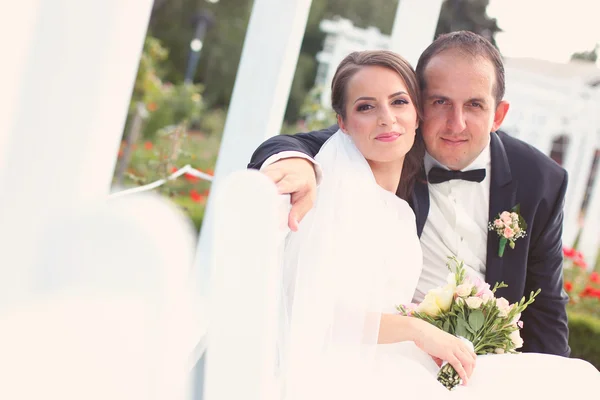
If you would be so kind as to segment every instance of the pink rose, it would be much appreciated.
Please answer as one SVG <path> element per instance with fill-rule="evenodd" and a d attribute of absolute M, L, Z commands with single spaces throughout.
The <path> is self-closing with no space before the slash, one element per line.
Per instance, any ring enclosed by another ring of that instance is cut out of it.
<path fill-rule="evenodd" d="M 489 301 L 494 299 L 494 294 L 491 290 L 487 290 L 483 292 L 479 297 L 481 297 L 484 303 L 486 303 Z"/>
<path fill-rule="evenodd" d="M 505 211 L 500 214 L 500 218 L 506 225 L 510 225 L 512 222 L 511 214 L 509 212 Z"/>
<path fill-rule="evenodd" d="M 467 281 L 456 287 L 455 293 L 460 297 L 466 297 L 470 296 L 474 285 Z"/>
<path fill-rule="evenodd" d="M 490 290 L 490 285 L 475 275 L 474 275 L 470 277 L 470 278 L 476 288 L 476 296 L 480 297 L 482 296 L 484 292 L 488 291 L 492 292 Z"/>
<path fill-rule="evenodd" d="M 412 316 L 412 315 L 416 310 L 418 306 L 419 305 L 414 303 L 410 303 L 405 305 L 404 306 L 408 316 Z"/>
<path fill-rule="evenodd" d="M 513 318 L 511 322 L 511 324 L 516 326 L 518 323 L 520 319 L 521 315 L 521 313 L 517 313 L 519 314 L 516 314 Z"/>
<path fill-rule="evenodd" d="M 514 212 L 510 213 L 511 218 L 513 222 L 517 222 L 519 219 L 518 214 Z"/>
<path fill-rule="evenodd" d="M 494 226 L 497 228 L 501 228 L 504 227 L 504 224 L 502 220 L 500 219 L 496 219 L 494 222 Z"/>
<path fill-rule="evenodd" d="M 501 297 L 496 299 L 496 307 L 498 308 L 499 312 L 499 316 L 502 318 L 506 317 L 510 311 L 511 307 L 510 303 L 505 298 Z"/>
<path fill-rule="evenodd" d="M 509 239 L 513 237 L 515 233 L 510 227 L 505 227 L 503 234 L 505 238 Z"/>

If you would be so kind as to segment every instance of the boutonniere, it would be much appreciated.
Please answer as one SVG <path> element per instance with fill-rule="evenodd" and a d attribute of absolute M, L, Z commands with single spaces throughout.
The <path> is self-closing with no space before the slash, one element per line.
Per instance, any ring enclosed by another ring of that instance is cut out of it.
<path fill-rule="evenodd" d="M 516 240 L 526 235 L 527 224 L 524 219 L 520 214 L 520 205 L 518 204 L 510 210 L 499 213 L 493 221 L 489 223 L 489 230 L 497 233 L 500 238 L 499 241 L 499 245 L 498 256 L 502 258 L 507 242 L 511 249 L 514 249 Z"/>

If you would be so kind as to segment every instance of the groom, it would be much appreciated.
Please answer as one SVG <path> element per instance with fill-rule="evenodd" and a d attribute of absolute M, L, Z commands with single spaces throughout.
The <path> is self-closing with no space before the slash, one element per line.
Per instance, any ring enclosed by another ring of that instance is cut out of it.
<path fill-rule="evenodd" d="M 447 271 L 445 264 L 448 255 L 455 255 L 492 286 L 502 280 L 509 286 L 496 293 L 513 303 L 539 288 L 541 293 L 522 315 L 524 345 L 521 351 L 545 353 L 569 356 L 567 317 L 565 308 L 568 298 L 563 290 L 562 265 L 562 237 L 563 205 L 567 182 L 567 172 L 536 149 L 498 130 L 508 112 L 509 104 L 503 99 L 505 86 L 503 61 L 498 51 L 489 41 L 474 33 L 462 31 L 440 36 L 421 55 L 416 70 L 423 93 L 424 120 L 421 125 L 421 133 L 427 149 L 421 182 L 416 183 L 411 205 L 416 215 L 417 229 L 423 251 L 423 269 L 415 296 L 415 301 L 420 301 L 429 289 L 444 284 Z M 324 130 L 291 136 L 280 135 L 265 142 L 254 153 L 249 168 L 259 168 L 276 182 L 281 193 L 291 193 L 293 207 L 289 219 L 290 228 L 296 230 L 301 219 L 312 206 L 320 171 L 312 159 L 323 144 L 339 127 L 333 126 Z M 499 255 L 499 235 L 487 227 L 498 214 L 513 209 L 517 204 L 528 227 L 526 236 L 516 240 L 514 249 L 507 246 L 502 256 Z"/>

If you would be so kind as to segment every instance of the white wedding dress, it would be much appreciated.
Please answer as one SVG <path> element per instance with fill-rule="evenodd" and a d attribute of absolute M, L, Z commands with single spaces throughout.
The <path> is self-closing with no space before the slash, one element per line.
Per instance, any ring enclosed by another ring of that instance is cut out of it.
<path fill-rule="evenodd" d="M 283 275 L 283 318 L 279 359 L 283 396 L 286 400 L 355 399 L 370 399 L 487 398 L 526 398 L 563 399 L 576 393 L 596 392 L 600 387 L 600 373 L 590 364 L 584 361 L 539 354 L 496 355 L 480 356 L 468 386 L 460 386 L 450 392 L 435 380 L 438 367 L 429 356 L 410 342 L 382 345 L 376 344 L 381 313 L 396 313 L 396 305 L 410 303 L 421 271 L 422 257 L 413 211 L 407 203 L 378 185 L 367 162 L 347 135 L 338 130 L 322 148 L 316 158 L 323 168 L 324 178 L 319 188 L 315 205 L 302 222 L 299 231 L 287 236 Z"/>

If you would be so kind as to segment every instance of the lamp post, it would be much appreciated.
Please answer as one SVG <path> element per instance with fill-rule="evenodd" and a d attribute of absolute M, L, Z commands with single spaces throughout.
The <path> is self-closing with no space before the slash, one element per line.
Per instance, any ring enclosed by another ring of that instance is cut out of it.
<path fill-rule="evenodd" d="M 214 15 L 208 11 L 203 10 L 199 12 L 192 18 L 192 22 L 195 27 L 195 32 L 190 44 L 190 53 L 184 82 L 188 84 L 192 83 L 197 67 L 203 45 L 204 38 L 207 31 L 214 23 Z"/>

